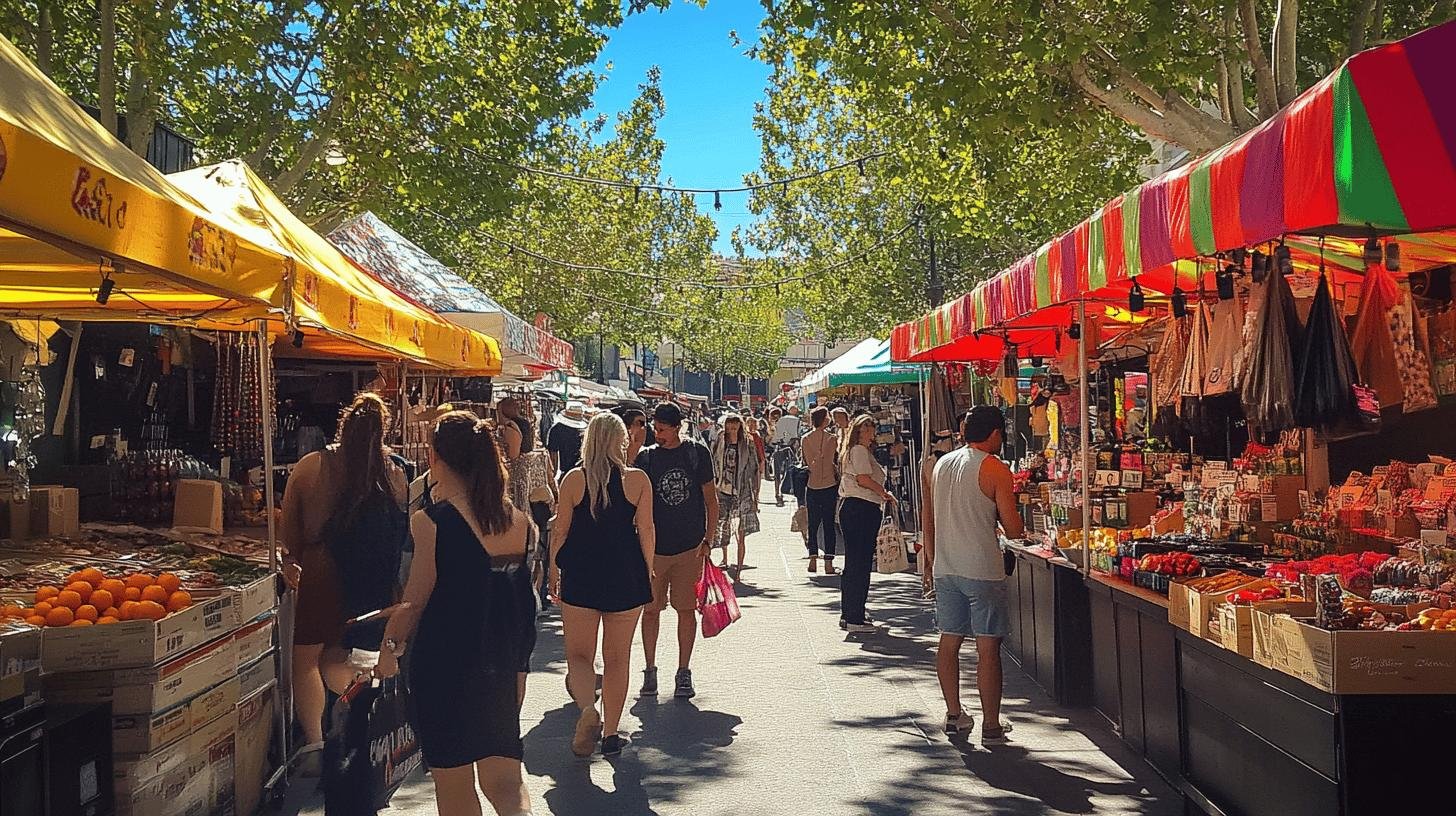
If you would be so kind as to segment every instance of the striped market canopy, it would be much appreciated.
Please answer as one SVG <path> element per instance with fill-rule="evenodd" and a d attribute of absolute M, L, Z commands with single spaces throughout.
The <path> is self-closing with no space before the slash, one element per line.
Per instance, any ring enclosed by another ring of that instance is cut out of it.
<path fill-rule="evenodd" d="M 1099 208 L 1091 217 L 978 286 L 954 309 L 960 316 L 951 340 L 983 328 L 1014 326 L 1049 308 L 1090 296 L 1121 294 L 1135 275 L 1145 290 L 1168 293 L 1176 283 L 1187 290 L 1212 279 L 1214 254 L 1298 235 L 1334 236 L 1324 250 L 1333 266 L 1359 268 L 1361 242 L 1370 235 L 1396 236 L 1413 268 L 1456 261 L 1456 152 L 1456 21 L 1356 55 L 1267 121 L 1222 148 L 1145 183 Z M 896 329 L 895 360 L 922 360 L 947 341 L 918 327 L 944 308 Z M 1316 241 L 1289 241 L 1297 265 L 1317 266 L 1321 249 Z"/>

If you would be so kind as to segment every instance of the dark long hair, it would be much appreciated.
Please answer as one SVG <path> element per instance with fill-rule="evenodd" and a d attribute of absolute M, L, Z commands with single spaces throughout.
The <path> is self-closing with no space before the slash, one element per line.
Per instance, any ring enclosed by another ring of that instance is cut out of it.
<path fill-rule="evenodd" d="M 335 440 L 338 454 L 342 460 L 340 471 L 341 478 L 331 521 L 335 523 L 349 521 L 360 507 L 373 500 L 382 499 L 393 500 L 393 491 L 389 481 L 387 462 L 388 451 L 383 441 L 385 429 L 390 421 L 389 410 L 381 397 L 373 392 L 361 392 L 341 413 Z"/>
<path fill-rule="evenodd" d="M 498 445 L 491 424 L 469 411 L 452 411 L 440 417 L 435 426 L 433 448 L 434 456 L 461 477 L 467 492 L 468 503 L 483 533 L 490 535 L 503 534 L 512 527 L 514 508 L 506 494 L 508 477 L 502 451 Z"/>

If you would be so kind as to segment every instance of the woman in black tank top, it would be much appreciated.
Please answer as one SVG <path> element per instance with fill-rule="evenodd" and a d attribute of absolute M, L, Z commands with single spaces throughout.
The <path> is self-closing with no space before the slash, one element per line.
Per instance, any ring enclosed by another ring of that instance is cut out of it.
<path fill-rule="evenodd" d="M 592 419 L 585 434 L 581 466 L 570 471 L 563 480 L 551 538 L 551 588 L 561 604 L 568 669 L 568 688 L 581 710 L 572 749 L 579 757 L 592 754 L 599 730 L 605 734 L 600 744 L 604 756 L 620 753 L 625 742 L 616 732 L 625 703 L 632 641 L 643 607 L 652 600 L 651 575 L 655 543 L 651 482 L 643 471 L 626 466 L 627 431 L 620 417 L 605 412 Z M 596 644 L 600 630 L 604 662 L 602 713 L 595 708 L 594 668 Z"/>

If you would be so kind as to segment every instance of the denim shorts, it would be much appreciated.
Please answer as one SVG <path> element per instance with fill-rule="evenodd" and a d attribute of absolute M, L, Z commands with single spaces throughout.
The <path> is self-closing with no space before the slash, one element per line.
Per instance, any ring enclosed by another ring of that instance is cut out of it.
<path fill-rule="evenodd" d="M 943 575 L 935 577 L 935 612 L 938 629 L 941 633 L 969 637 L 990 637 L 1005 638 L 1009 633 L 1009 615 L 1006 582 L 1002 580 L 980 580 L 951 575 Z"/>

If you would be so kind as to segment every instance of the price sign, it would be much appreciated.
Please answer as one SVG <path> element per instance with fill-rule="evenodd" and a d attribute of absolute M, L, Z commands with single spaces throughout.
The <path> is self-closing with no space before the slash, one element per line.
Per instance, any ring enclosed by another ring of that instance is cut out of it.
<path fill-rule="evenodd" d="M 1096 479 L 1094 483 L 1101 487 L 1118 487 L 1121 483 L 1121 471 L 1113 470 L 1099 470 L 1096 471 Z"/>
<path fill-rule="evenodd" d="M 1260 492 L 1260 480 L 1258 476 L 1254 475 L 1243 475 L 1239 477 L 1238 488 L 1240 492 L 1252 493 L 1256 493 Z"/>
<path fill-rule="evenodd" d="M 1261 497 L 1261 520 L 1267 522 L 1279 521 L 1278 504 L 1277 496 L 1270 494 L 1266 494 Z"/>
<path fill-rule="evenodd" d="M 1139 469 L 1137 470 L 1125 470 L 1121 471 L 1121 485 L 1130 489 L 1140 489 L 1143 485 L 1143 471 Z"/>
<path fill-rule="evenodd" d="M 1298 490 L 1298 499 L 1300 510 L 1303 512 L 1308 512 L 1311 508 L 1311 498 L 1310 491 L 1306 490 Z"/>

